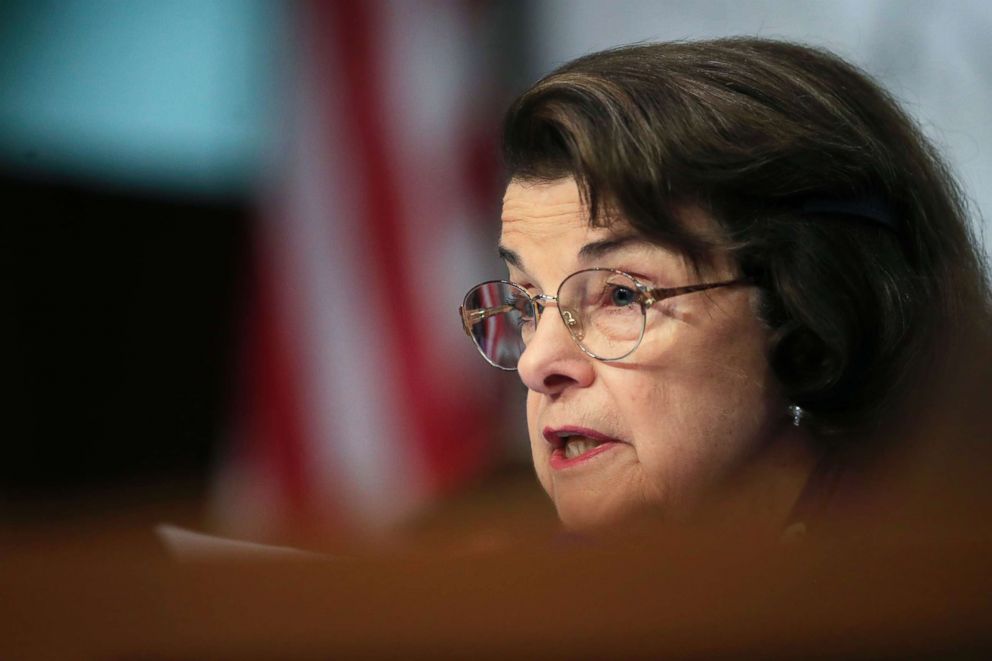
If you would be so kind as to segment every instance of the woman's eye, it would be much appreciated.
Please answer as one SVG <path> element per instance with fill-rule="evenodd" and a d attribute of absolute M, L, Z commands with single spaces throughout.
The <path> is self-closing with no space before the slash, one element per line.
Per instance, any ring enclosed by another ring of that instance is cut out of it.
<path fill-rule="evenodd" d="M 627 287 L 615 285 L 609 285 L 607 289 L 606 301 L 611 305 L 618 307 L 625 307 L 637 302 L 637 292 Z"/>

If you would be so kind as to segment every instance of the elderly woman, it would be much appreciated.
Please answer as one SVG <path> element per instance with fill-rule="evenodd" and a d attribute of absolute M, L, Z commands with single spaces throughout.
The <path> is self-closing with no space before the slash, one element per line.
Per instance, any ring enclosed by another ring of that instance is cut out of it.
<path fill-rule="evenodd" d="M 528 390 L 527 420 L 536 474 L 566 526 L 585 530 L 649 512 L 680 522 L 707 510 L 740 513 L 776 527 L 805 517 L 812 504 L 828 495 L 833 475 L 921 416 L 929 397 L 919 385 L 940 383 L 951 369 L 949 352 L 986 319 L 988 300 L 980 257 L 966 222 L 961 199 L 944 166 L 907 116 L 863 73 L 829 53 L 793 44 L 755 39 L 640 45 L 591 54 L 564 65 L 518 97 L 506 116 L 503 148 L 508 174 L 499 247 L 509 278 L 480 284 L 467 293 L 460 312 L 465 329 L 489 364 L 517 372 Z"/>

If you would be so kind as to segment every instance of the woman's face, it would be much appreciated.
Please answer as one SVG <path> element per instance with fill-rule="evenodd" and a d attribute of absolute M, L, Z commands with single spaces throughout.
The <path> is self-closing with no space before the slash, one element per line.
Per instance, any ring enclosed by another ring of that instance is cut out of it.
<path fill-rule="evenodd" d="M 519 375 L 528 389 L 527 412 L 530 441 L 537 474 L 567 528 L 586 528 L 613 522 L 632 514 L 654 509 L 673 519 L 686 518 L 702 500 L 743 470 L 767 440 L 784 424 L 785 405 L 777 397 L 766 359 L 767 331 L 755 316 L 752 286 L 729 286 L 667 299 L 648 309 L 644 339 L 633 354 L 618 362 L 601 362 L 583 353 L 571 338 L 560 316 L 549 305 L 519 362 Z M 614 267 L 658 288 L 732 279 L 736 275 L 729 263 L 717 261 L 695 273 L 677 253 L 637 239 L 622 221 L 609 228 L 591 228 L 574 180 L 570 178 L 547 184 L 510 183 L 504 196 L 501 245 L 511 280 L 524 286 L 531 294 L 555 294 L 561 281 L 573 272 L 590 267 Z M 712 220 L 699 210 L 686 212 L 711 228 Z"/>

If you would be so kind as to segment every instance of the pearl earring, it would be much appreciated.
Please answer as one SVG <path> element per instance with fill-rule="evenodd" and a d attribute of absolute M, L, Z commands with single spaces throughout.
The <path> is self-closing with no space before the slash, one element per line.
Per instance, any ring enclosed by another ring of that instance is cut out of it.
<path fill-rule="evenodd" d="M 800 406 L 793 404 L 787 407 L 788 410 L 792 418 L 792 422 L 794 426 L 799 427 L 805 412 Z"/>

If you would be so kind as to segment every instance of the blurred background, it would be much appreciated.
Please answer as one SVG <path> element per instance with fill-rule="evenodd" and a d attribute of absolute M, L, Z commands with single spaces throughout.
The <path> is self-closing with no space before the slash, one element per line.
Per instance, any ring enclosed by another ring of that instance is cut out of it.
<path fill-rule="evenodd" d="M 3 1 L 0 5 L 0 191 L 4 204 L 0 246 L 0 374 L 4 404 L 0 446 L 0 515 L 10 523 L 56 522 L 178 502 L 180 522 L 215 533 L 276 542 L 302 530 L 388 531 L 469 499 L 491 498 L 509 483 L 523 500 L 541 498 L 530 472 L 520 386 L 512 375 L 492 373 L 463 336 L 455 311 L 464 292 L 475 282 L 503 275 L 494 253 L 502 183 L 497 150 L 500 115 L 514 95 L 551 68 L 585 52 L 629 42 L 752 34 L 824 45 L 865 68 L 898 97 L 945 154 L 964 186 L 987 253 L 992 253 L 990 174 L 992 170 L 992 44 L 992 8 L 982 1 L 530 1 L 264 2 L 260 0 Z"/>

